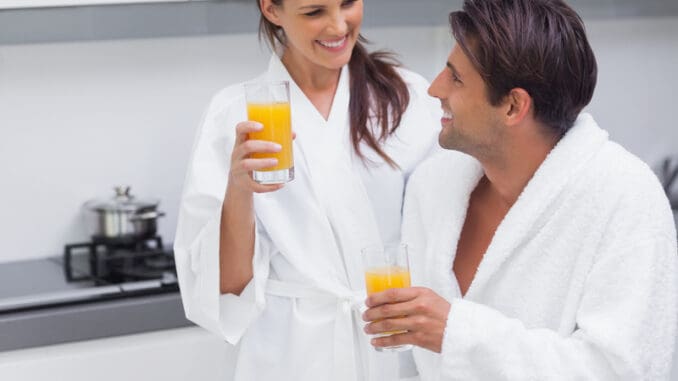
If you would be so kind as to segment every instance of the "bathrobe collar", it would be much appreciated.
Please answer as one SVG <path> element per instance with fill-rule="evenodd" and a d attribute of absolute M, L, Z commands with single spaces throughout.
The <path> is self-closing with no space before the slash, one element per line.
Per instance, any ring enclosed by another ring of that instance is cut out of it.
<path fill-rule="evenodd" d="M 312 233 L 316 238 L 309 237 L 301 242 L 285 242 L 288 260 L 303 269 L 305 261 L 319 261 L 311 266 L 317 271 L 314 281 L 321 287 L 335 294 L 344 294 L 353 290 L 364 290 L 363 268 L 360 252 L 362 247 L 381 243 L 380 235 L 368 196 L 359 174 L 353 168 L 353 153 L 349 138 L 349 73 L 346 65 L 342 69 L 329 116 L 326 121 L 293 80 L 279 58 L 273 54 L 265 78 L 272 81 L 281 80 L 289 81 L 290 89 L 292 128 L 297 134 L 294 149 L 296 179 L 287 186 L 293 191 L 294 182 L 308 181 L 313 194 L 307 202 L 317 202 L 320 213 L 316 215 Z M 274 193 L 259 195 L 259 199 L 268 199 L 269 206 L 259 209 L 260 218 L 276 219 L 276 213 L 283 213 L 294 205 L 287 205 Z M 329 269 L 332 273 L 321 273 Z M 339 285 L 345 285 L 343 291 Z"/>
<path fill-rule="evenodd" d="M 509 256 L 523 243 L 528 240 L 542 228 L 553 211 L 553 207 L 569 182 L 571 182 L 608 140 L 608 133 L 598 127 L 590 114 L 580 114 L 574 125 L 550 152 L 542 163 L 499 225 L 470 285 L 464 298 L 472 299 L 480 292 Z M 430 263 L 437 268 L 430 269 L 431 273 L 437 273 L 434 286 L 447 285 L 439 289 L 449 289 L 450 284 L 457 285 L 452 268 L 457 249 L 457 245 L 466 215 L 470 196 L 483 174 L 483 169 L 479 162 L 469 156 L 464 155 L 464 166 L 448 169 L 442 177 L 444 191 L 453 193 L 447 206 L 430 206 L 438 210 L 435 220 L 448 234 L 435 237 L 430 235 L 430 258 L 437 258 Z M 456 287 L 445 297 L 460 297 L 460 290 Z M 449 252 L 449 248 L 453 248 L 450 255 L 435 255 L 435 253 Z"/>

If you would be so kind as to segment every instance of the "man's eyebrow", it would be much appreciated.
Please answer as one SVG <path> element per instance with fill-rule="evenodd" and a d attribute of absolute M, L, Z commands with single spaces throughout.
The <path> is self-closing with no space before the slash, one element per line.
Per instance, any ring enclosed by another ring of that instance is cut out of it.
<path fill-rule="evenodd" d="M 455 75 L 458 75 L 460 73 L 456 69 L 453 64 L 448 61 L 446 63 L 446 67 L 450 69 Z"/>

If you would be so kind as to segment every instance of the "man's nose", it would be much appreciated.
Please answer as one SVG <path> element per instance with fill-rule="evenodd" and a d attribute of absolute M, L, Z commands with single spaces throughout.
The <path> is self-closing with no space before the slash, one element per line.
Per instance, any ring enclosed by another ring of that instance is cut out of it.
<path fill-rule="evenodd" d="M 441 93 L 440 92 L 440 84 L 441 78 L 440 78 L 442 73 L 439 73 L 430 85 L 427 91 L 429 95 L 433 97 L 440 98 Z"/>

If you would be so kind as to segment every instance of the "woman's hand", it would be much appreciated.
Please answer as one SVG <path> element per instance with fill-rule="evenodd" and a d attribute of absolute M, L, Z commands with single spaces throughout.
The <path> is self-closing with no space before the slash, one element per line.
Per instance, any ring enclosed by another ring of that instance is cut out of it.
<path fill-rule="evenodd" d="M 236 130 L 236 139 L 231 157 L 231 166 L 229 174 L 229 186 L 241 191 L 259 193 L 265 193 L 275 191 L 283 187 L 285 184 L 276 184 L 266 185 L 257 183 L 252 179 L 251 172 L 254 170 L 260 170 L 276 166 L 278 161 L 276 158 L 264 158 L 258 159 L 249 157 L 254 153 L 271 153 L 278 152 L 282 149 L 279 144 L 273 142 L 257 140 L 248 140 L 248 133 L 253 132 L 260 131 L 263 127 L 260 123 L 248 121 L 237 123 Z"/>
<path fill-rule="evenodd" d="M 411 344 L 440 353 L 450 305 L 446 300 L 428 288 L 417 287 L 409 288 L 396 288 L 373 294 L 368 297 L 365 303 L 368 308 L 363 315 L 363 320 L 369 322 L 365 327 L 365 333 L 374 334 L 397 331 L 408 331 L 404 333 L 394 334 L 390 336 L 372 339 L 372 345 L 378 347 Z"/>

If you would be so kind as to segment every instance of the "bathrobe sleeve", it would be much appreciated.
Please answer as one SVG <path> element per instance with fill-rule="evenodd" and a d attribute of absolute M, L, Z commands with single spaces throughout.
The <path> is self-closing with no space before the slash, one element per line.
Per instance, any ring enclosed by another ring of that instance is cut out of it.
<path fill-rule="evenodd" d="M 216 334 L 232 344 L 236 344 L 249 325 L 263 309 L 265 304 L 264 289 L 269 270 L 269 264 L 274 248 L 268 235 L 260 222 L 256 220 L 255 239 L 253 263 L 254 276 L 240 295 L 220 294 L 219 256 L 220 218 L 230 165 L 230 158 L 235 136 L 235 125 L 246 118 L 245 107 L 240 86 L 224 89 L 213 99 L 196 137 L 188 169 L 180 207 L 174 249 L 178 278 L 185 312 L 188 319 Z"/>
<path fill-rule="evenodd" d="M 452 301 L 442 348 L 442 380 L 668 380 L 676 331 L 677 297 L 677 274 L 675 233 L 668 206 L 658 187 L 648 187 L 635 195 L 617 203 L 606 227 L 596 257 L 584 283 L 584 289 L 576 316 L 576 326 L 572 335 L 561 335 L 552 330 L 526 327 L 520 320 L 508 317 L 494 309 L 468 300 L 456 299 Z"/>

